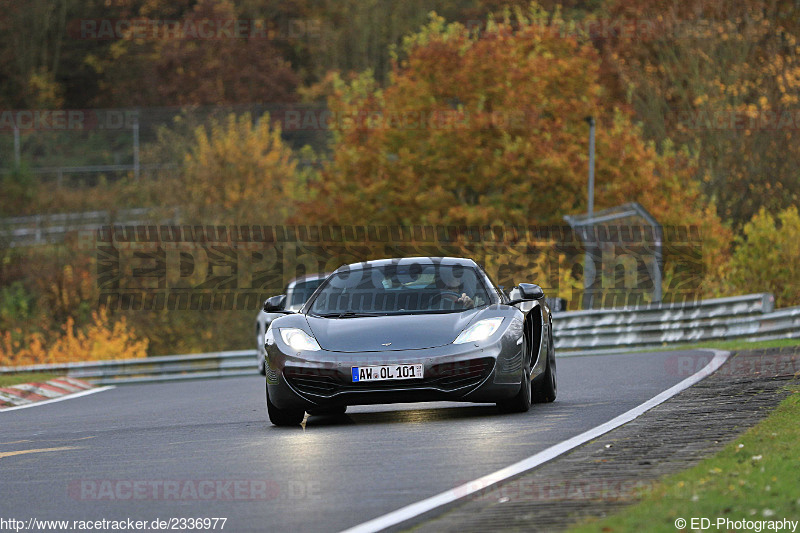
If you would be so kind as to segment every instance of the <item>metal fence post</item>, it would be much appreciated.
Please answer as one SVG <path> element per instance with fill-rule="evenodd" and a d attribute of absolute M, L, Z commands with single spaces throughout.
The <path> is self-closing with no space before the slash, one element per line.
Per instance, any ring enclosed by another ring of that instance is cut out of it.
<path fill-rule="evenodd" d="M 133 119 L 132 129 L 133 127 L 133 160 L 135 180 L 139 181 L 140 175 L 139 146 L 139 125 L 138 116 Z"/>
<path fill-rule="evenodd" d="M 15 169 L 19 170 L 21 166 L 21 151 L 20 134 L 18 126 L 15 123 L 14 130 L 14 151 L 15 165 Z"/>
<path fill-rule="evenodd" d="M 597 275 L 595 251 L 594 227 L 591 223 L 594 207 L 594 194 L 595 178 L 594 174 L 595 144 L 595 118 L 590 116 L 585 119 L 590 126 L 589 135 L 589 157 L 587 205 L 587 215 L 590 222 L 586 229 L 588 237 L 584 242 L 586 248 L 586 252 L 584 258 L 584 289 L 582 307 L 584 309 L 592 309 L 594 297 L 593 288 L 595 280 Z"/>

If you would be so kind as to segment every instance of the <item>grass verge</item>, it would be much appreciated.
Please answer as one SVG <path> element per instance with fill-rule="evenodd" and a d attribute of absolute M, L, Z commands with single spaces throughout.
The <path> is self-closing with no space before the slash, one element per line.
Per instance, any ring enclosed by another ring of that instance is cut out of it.
<path fill-rule="evenodd" d="M 766 341 L 747 341 L 743 340 L 721 341 L 713 341 L 687 346 L 687 349 L 704 348 L 713 348 L 732 351 L 740 351 L 757 349 L 778 348 L 796 346 L 800 346 L 800 338 L 795 338 L 791 339 L 778 339 Z"/>
<path fill-rule="evenodd" d="M 18 384 L 39 382 L 43 382 L 63 376 L 59 374 L 43 373 L 35 373 L 31 372 L 28 373 L 4 374 L 0 375 L 0 387 L 5 387 Z"/>
<path fill-rule="evenodd" d="M 752 527 L 736 525 L 737 521 L 759 522 L 764 521 L 800 520 L 800 484 L 797 479 L 800 467 L 800 385 L 796 382 L 789 386 L 791 393 L 771 415 L 736 439 L 715 456 L 706 459 L 691 469 L 667 477 L 646 492 L 640 502 L 604 519 L 586 521 L 569 530 L 573 533 L 645 531 L 660 531 L 674 533 L 682 529 L 692 530 L 692 519 L 708 518 L 710 523 L 694 522 L 695 530 L 723 531 L 738 530 L 757 530 Z M 687 521 L 684 529 L 675 525 L 680 518 Z M 733 521 L 718 524 L 717 519 Z M 768 526 L 762 525 L 760 531 L 768 531 Z"/>
<path fill-rule="evenodd" d="M 800 338 L 790 338 L 788 339 L 778 339 L 763 341 L 731 340 L 732 341 L 709 341 L 700 343 L 688 344 L 679 343 L 667 344 L 659 347 L 637 348 L 618 352 L 621 353 L 642 353 L 672 351 L 683 351 L 699 349 L 718 349 L 732 351 L 739 351 L 800 346 Z M 592 356 L 591 352 L 586 352 L 585 355 Z M 800 526 L 797 532 L 800 533 Z"/>

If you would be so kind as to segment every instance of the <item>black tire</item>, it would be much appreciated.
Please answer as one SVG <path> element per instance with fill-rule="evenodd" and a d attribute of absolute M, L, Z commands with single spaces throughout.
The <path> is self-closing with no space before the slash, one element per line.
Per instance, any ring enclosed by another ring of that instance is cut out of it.
<path fill-rule="evenodd" d="M 266 363 L 263 358 L 262 359 L 259 363 L 259 373 L 264 376 L 266 375 Z"/>
<path fill-rule="evenodd" d="M 297 426 L 302 422 L 305 416 L 305 411 L 302 409 L 278 409 L 269 399 L 268 387 L 267 385 L 266 394 L 266 399 L 268 415 L 271 423 L 277 426 Z"/>
<path fill-rule="evenodd" d="M 544 372 L 538 378 L 534 380 L 532 390 L 532 403 L 547 403 L 552 402 L 556 399 L 557 393 L 557 380 L 555 352 L 551 333 L 549 336 L 546 367 Z M 552 325 L 550 330 L 552 333 Z"/>
<path fill-rule="evenodd" d="M 314 409 L 308 411 L 309 415 L 341 415 L 346 413 L 347 406 L 336 406 L 332 407 L 323 407 Z"/>
<path fill-rule="evenodd" d="M 532 394 L 530 375 L 530 358 L 528 354 L 527 338 L 523 337 L 523 346 L 522 351 L 524 359 L 523 374 L 519 392 L 513 398 L 496 403 L 499 409 L 502 413 L 515 413 L 528 412 L 531 406 Z"/>

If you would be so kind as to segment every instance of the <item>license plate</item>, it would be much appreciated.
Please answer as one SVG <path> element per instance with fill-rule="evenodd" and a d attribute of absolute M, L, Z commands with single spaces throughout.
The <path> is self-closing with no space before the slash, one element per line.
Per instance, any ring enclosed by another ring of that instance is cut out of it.
<path fill-rule="evenodd" d="M 404 379 L 423 378 L 423 364 L 401 364 L 399 365 L 392 365 L 370 366 L 351 367 L 353 382 L 400 380 Z"/>

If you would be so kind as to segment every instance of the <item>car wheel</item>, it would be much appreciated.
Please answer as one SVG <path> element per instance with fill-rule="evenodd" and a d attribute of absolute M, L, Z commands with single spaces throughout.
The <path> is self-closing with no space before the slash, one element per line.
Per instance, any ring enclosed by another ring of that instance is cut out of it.
<path fill-rule="evenodd" d="M 348 406 L 336 406 L 332 407 L 323 407 L 314 409 L 308 411 L 309 415 L 340 415 L 345 414 Z"/>
<path fill-rule="evenodd" d="M 531 396 L 530 363 L 530 359 L 528 353 L 527 339 L 523 336 L 522 350 L 524 361 L 523 374 L 519 392 L 511 399 L 502 401 L 497 404 L 501 412 L 509 413 L 522 412 L 527 412 L 531 406 Z"/>
<path fill-rule="evenodd" d="M 260 374 L 265 376 L 266 374 L 266 367 L 265 360 L 263 356 L 261 356 L 258 363 L 259 371 Z"/>
<path fill-rule="evenodd" d="M 557 381 L 555 351 L 551 334 L 548 343 L 548 350 L 546 368 L 542 375 L 533 382 L 532 399 L 533 403 L 547 403 L 552 402 L 556 399 L 557 391 Z"/>
<path fill-rule="evenodd" d="M 268 387 L 267 385 L 266 394 L 266 399 L 268 415 L 271 423 L 277 426 L 298 426 L 303 420 L 306 412 L 302 409 L 278 409 L 269 399 Z"/>

